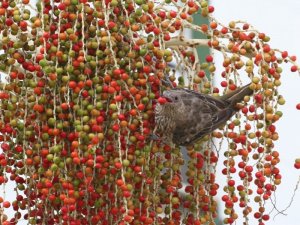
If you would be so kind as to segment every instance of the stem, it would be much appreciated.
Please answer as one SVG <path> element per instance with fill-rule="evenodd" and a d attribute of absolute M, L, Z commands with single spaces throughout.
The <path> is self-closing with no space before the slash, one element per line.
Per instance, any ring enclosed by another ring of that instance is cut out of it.
<path fill-rule="evenodd" d="M 186 38 L 183 36 L 179 36 L 181 37 L 176 37 L 171 39 L 171 40 L 165 42 L 166 49 L 167 47 L 171 47 L 170 48 L 179 46 L 186 47 L 193 47 L 202 46 L 209 47 L 209 39 L 194 39 Z"/>

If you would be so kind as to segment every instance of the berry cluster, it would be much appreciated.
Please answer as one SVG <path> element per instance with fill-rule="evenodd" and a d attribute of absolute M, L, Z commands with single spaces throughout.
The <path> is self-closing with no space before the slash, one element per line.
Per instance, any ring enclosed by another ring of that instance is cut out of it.
<path fill-rule="evenodd" d="M 166 145 L 150 138 L 155 129 L 154 110 L 156 102 L 164 104 L 160 94 L 166 84 L 174 86 L 178 85 L 196 89 L 200 92 L 217 95 L 220 91 L 206 75 L 215 76 L 216 68 L 213 55 L 209 55 L 201 63 L 194 47 L 203 45 L 222 52 L 224 56 L 221 86 L 224 91 L 234 91 L 239 85 L 237 81 L 240 76 L 249 76 L 255 97 L 246 99 L 241 107 L 241 116 L 234 119 L 222 130 L 213 132 L 212 137 L 228 140 L 228 149 L 224 152 L 226 158 L 222 172 L 227 177 L 226 194 L 222 198 L 226 207 L 224 224 L 231 224 L 237 219 L 236 206 L 243 208 L 243 216 L 253 215 L 263 225 L 269 218 L 264 209 L 264 202 L 268 200 L 282 179 L 277 165 L 280 161 L 274 143 L 278 138 L 275 123 L 282 115 L 277 106 L 285 103 L 278 91 L 282 71 L 280 64 L 286 61 L 292 64 L 291 71 L 299 71 L 295 57 L 271 48 L 266 35 L 258 32 L 245 22 L 232 22 L 226 27 L 210 16 L 215 9 L 204 0 L 166 0 L 160 3 L 149 0 L 39 0 L 35 6 L 31 0 L 5 0 L 0 2 L 0 69 L 5 75 L 0 84 L 0 186 L 14 181 L 16 197 L 12 203 L 1 196 L 0 223 L 4 225 L 15 224 L 22 220 L 27 220 L 29 224 L 59 224 L 70 225 L 99 224 L 103 225 L 114 224 L 186 224 L 191 225 L 212 224 L 217 215 L 217 203 L 215 199 L 219 186 L 216 182 L 216 167 L 219 156 L 208 141 L 209 137 L 186 149 L 190 158 L 187 163 L 186 186 L 182 178 L 182 167 L 185 163 L 180 148 Z M 193 29 L 206 35 L 208 39 L 187 39 L 181 35 L 184 28 Z M 193 15 L 209 18 L 210 24 L 193 24 Z M 169 65 L 172 60 L 176 62 L 177 68 L 182 74 L 177 80 Z M 249 204 L 252 195 L 259 209 L 254 212 Z M 11 218 L 4 213 L 2 208 L 12 208 L 15 213 Z M 257 185 L 255 190 L 250 189 L 250 183 Z M 254 167 L 250 160 L 257 161 Z M 294 167 L 299 168 L 298 159 Z M 236 173 L 239 179 L 233 179 Z"/>

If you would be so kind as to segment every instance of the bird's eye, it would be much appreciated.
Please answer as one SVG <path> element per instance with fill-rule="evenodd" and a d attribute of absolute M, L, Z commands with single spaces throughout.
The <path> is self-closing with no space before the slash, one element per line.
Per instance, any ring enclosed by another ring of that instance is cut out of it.
<path fill-rule="evenodd" d="M 176 95 L 174 99 L 177 100 L 178 100 L 178 97 Z"/>

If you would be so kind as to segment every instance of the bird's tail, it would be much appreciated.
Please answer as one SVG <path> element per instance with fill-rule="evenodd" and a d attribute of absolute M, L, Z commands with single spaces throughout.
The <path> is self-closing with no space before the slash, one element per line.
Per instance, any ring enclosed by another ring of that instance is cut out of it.
<path fill-rule="evenodd" d="M 236 90 L 222 96 L 221 99 L 230 103 L 231 106 L 235 107 L 235 105 L 243 100 L 245 96 L 252 95 L 253 93 L 253 91 L 250 87 L 251 83 L 248 84 Z"/>

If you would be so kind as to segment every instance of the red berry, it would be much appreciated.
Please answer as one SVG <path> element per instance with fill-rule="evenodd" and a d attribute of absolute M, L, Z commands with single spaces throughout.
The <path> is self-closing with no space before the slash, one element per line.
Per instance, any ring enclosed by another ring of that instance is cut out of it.
<path fill-rule="evenodd" d="M 109 21 L 108 23 L 108 27 L 109 29 L 113 29 L 116 25 L 116 23 L 112 21 Z"/>
<path fill-rule="evenodd" d="M 249 24 L 244 24 L 243 26 L 243 30 L 245 30 L 249 29 Z"/>
<path fill-rule="evenodd" d="M 215 10 L 213 6 L 208 6 L 208 9 L 209 13 L 215 12 L 213 11 Z"/>
<path fill-rule="evenodd" d="M 228 195 L 223 195 L 222 197 L 222 201 L 226 202 L 226 201 L 230 200 L 229 199 Z"/>
<path fill-rule="evenodd" d="M 262 59 L 262 55 L 261 54 L 257 54 L 255 57 L 255 61 L 261 61 Z"/>
<path fill-rule="evenodd" d="M 12 204 L 8 201 L 4 201 L 3 204 L 4 209 L 5 208 L 9 208 L 11 205 Z"/>
<path fill-rule="evenodd" d="M 295 160 L 295 162 L 294 166 L 296 169 L 300 169 L 300 158 L 299 158 Z"/>
<path fill-rule="evenodd" d="M 229 89 L 233 91 L 237 88 L 235 84 L 230 84 L 229 87 Z"/>
<path fill-rule="evenodd" d="M 120 75 L 122 71 L 119 69 L 115 69 L 114 71 L 113 69 L 113 74 L 118 76 L 119 75 Z"/>
<path fill-rule="evenodd" d="M 156 26 L 153 30 L 153 32 L 155 35 L 159 35 L 161 32 L 162 31 L 158 28 Z"/>
<path fill-rule="evenodd" d="M 235 185 L 235 181 L 233 180 L 229 180 L 228 183 L 229 186 L 234 186 Z"/>
<path fill-rule="evenodd" d="M 225 204 L 226 207 L 228 208 L 232 208 L 234 204 L 233 203 L 231 200 L 227 200 Z"/>
<path fill-rule="evenodd" d="M 102 27 L 105 25 L 105 21 L 102 19 L 101 18 L 98 22 L 98 24 L 101 28 Z"/>
<path fill-rule="evenodd" d="M 149 66 L 144 66 L 143 68 L 143 72 L 147 74 L 149 74 L 151 71 L 151 67 Z"/>
<path fill-rule="evenodd" d="M 177 16 L 177 12 L 172 10 L 170 11 L 170 15 L 173 19 L 174 18 Z"/>
<path fill-rule="evenodd" d="M 20 24 L 19 24 L 22 30 L 24 29 L 25 31 L 27 27 L 27 22 L 25 21 L 20 21 Z"/>
<path fill-rule="evenodd" d="M 292 72 L 296 72 L 298 69 L 299 68 L 295 65 L 294 64 L 291 68 L 291 69 Z"/>
<path fill-rule="evenodd" d="M 116 162 L 115 165 L 116 170 L 117 169 L 121 169 L 122 167 L 122 166 L 121 162 Z"/>
<path fill-rule="evenodd" d="M 13 20 L 9 18 L 7 20 L 6 18 L 6 22 L 5 20 L 7 26 L 11 26 L 13 24 Z"/>
<path fill-rule="evenodd" d="M 198 76 L 201 78 L 205 77 L 205 72 L 202 70 L 198 72 Z"/>
<path fill-rule="evenodd" d="M 167 101 L 167 99 L 163 97 L 159 97 L 158 100 L 157 100 L 159 104 L 165 104 Z"/>
<path fill-rule="evenodd" d="M 58 5 L 58 9 L 61 10 L 65 10 L 66 6 L 64 3 L 61 3 Z"/>
<path fill-rule="evenodd" d="M 249 173 L 253 171 L 253 167 L 251 166 L 246 166 L 245 169 L 245 171 Z"/>
<path fill-rule="evenodd" d="M 265 45 L 263 48 L 263 51 L 266 52 L 270 52 L 271 49 L 269 45 Z"/>
<path fill-rule="evenodd" d="M 164 39 L 165 41 L 169 41 L 171 38 L 171 36 L 167 33 L 164 34 Z"/>
<path fill-rule="evenodd" d="M 164 19 L 166 16 L 166 12 L 165 11 L 161 11 L 158 13 L 159 17 L 160 17 Z"/>
<path fill-rule="evenodd" d="M 193 1 L 189 0 L 188 3 L 189 8 L 190 7 L 194 7 L 195 3 Z"/>
<path fill-rule="evenodd" d="M 281 55 L 282 55 L 282 58 L 286 58 L 288 56 L 288 52 L 287 51 L 283 51 Z"/>
<path fill-rule="evenodd" d="M 261 213 L 257 212 L 255 214 L 254 212 L 254 216 L 257 220 L 258 219 L 261 217 Z"/>
<path fill-rule="evenodd" d="M 228 33 L 228 28 L 224 27 L 221 29 L 221 33 L 224 34 Z"/>
<path fill-rule="evenodd" d="M 207 63 L 208 62 L 212 62 L 213 61 L 213 57 L 211 55 L 207 55 L 206 58 Z"/>
<path fill-rule="evenodd" d="M 227 87 L 228 84 L 227 81 L 222 81 L 221 84 L 222 87 Z"/>
<path fill-rule="evenodd" d="M 77 87 L 77 83 L 74 81 L 70 81 L 69 84 L 69 88 L 74 89 Z"/>
<path fill-rule="evenodd" d="M 187 14 L 183 12 L 181 13 L 180 14 L 181 19 L 183 19 L 183 20 L 187 19 Z"/>
<path fill-rule="evenodd" d="M 262 216 L 262 219 L 266 221 L 269 220 L 270 216 L 266 214 Z"/>
<path fill-rule="evenodd" d="M 297 57 L 295 56 L 290 56 L 290 58 L 292 61 L 296 61 Z"/>
<path fill-rule="evenodd" d="M 247 107 L 243 107 L 242 109 L 242 113 L 247 114 L 248 112 L 248 108 Z"/>

